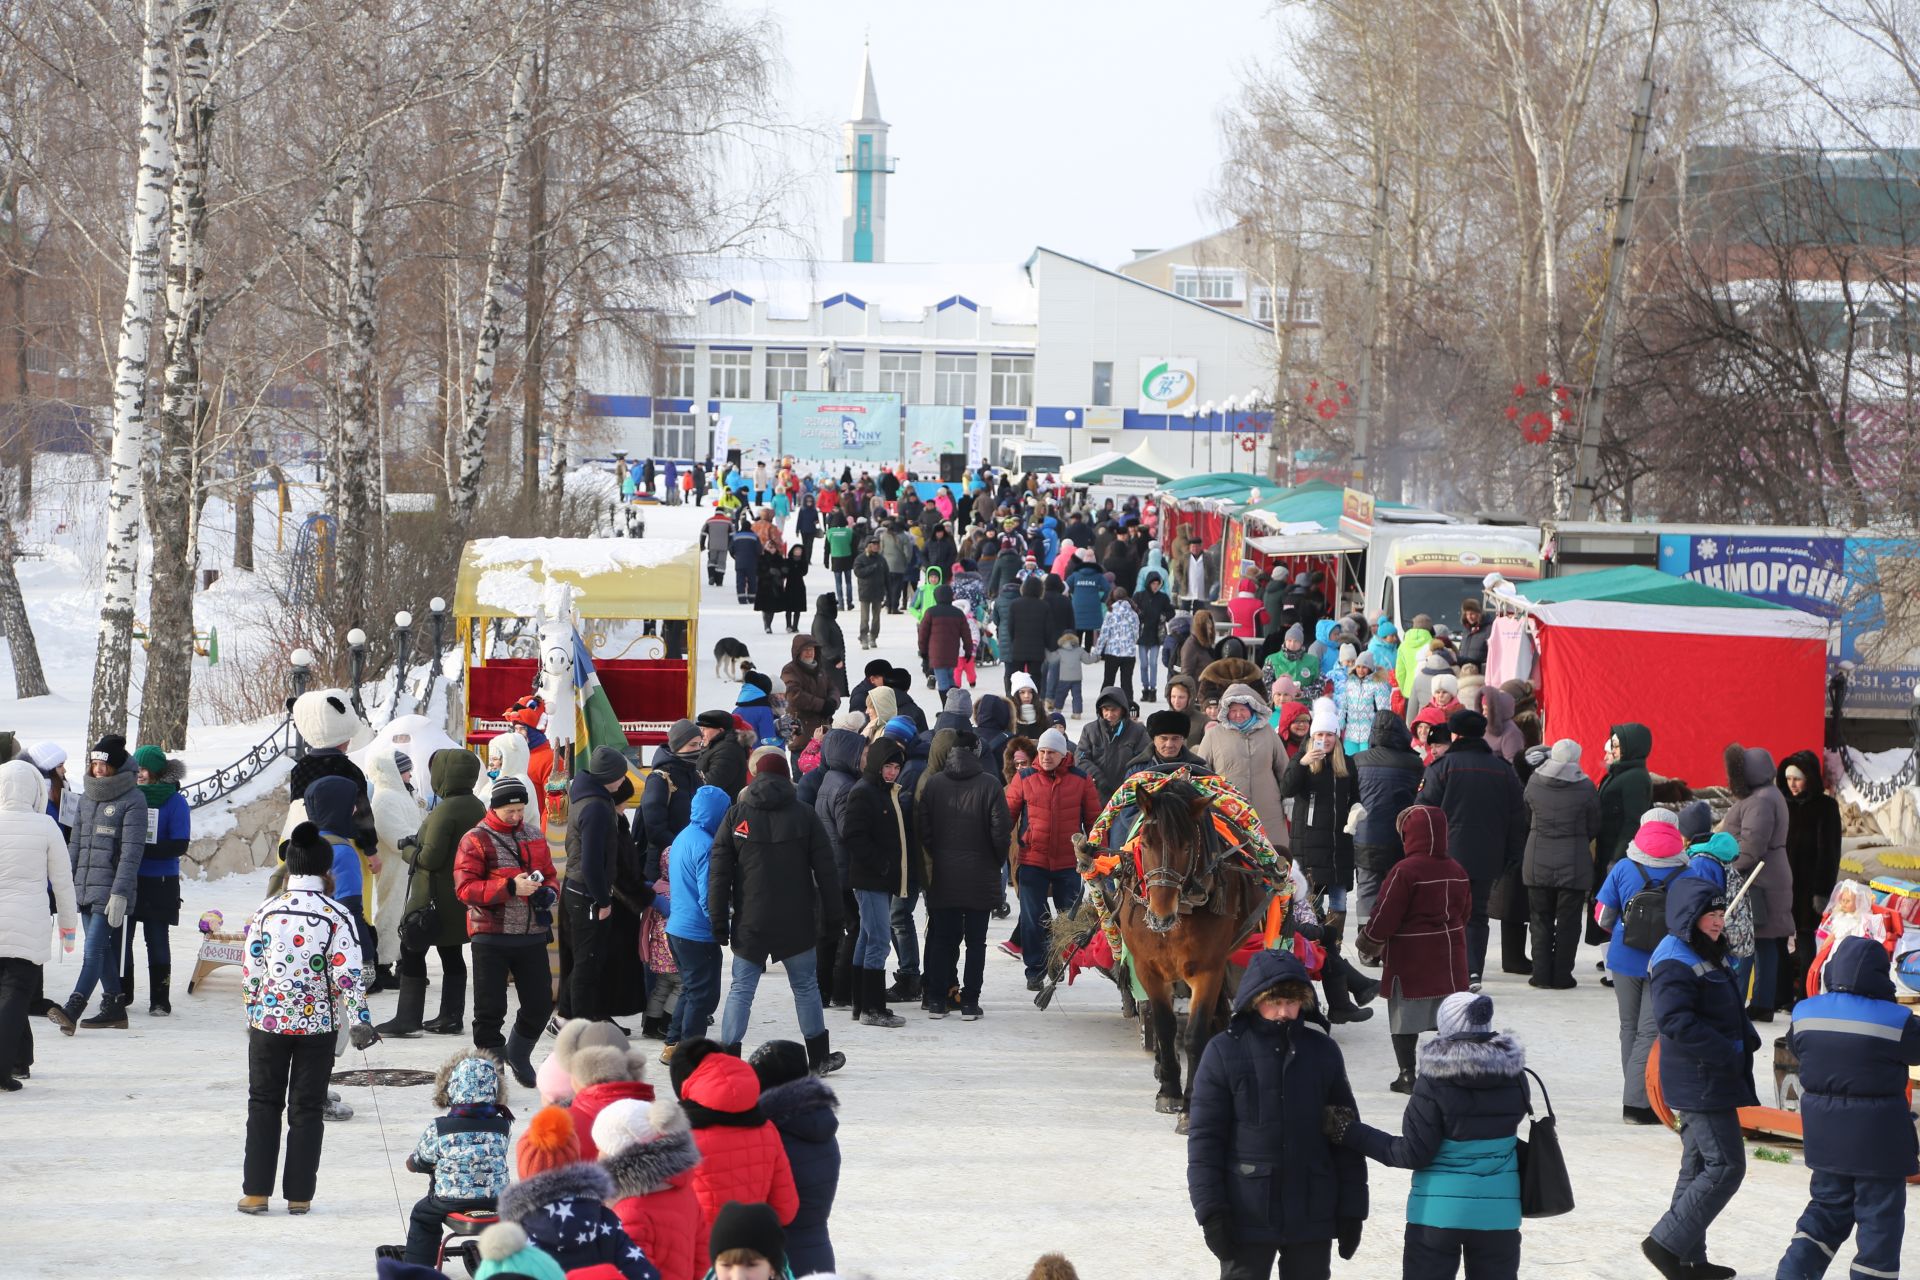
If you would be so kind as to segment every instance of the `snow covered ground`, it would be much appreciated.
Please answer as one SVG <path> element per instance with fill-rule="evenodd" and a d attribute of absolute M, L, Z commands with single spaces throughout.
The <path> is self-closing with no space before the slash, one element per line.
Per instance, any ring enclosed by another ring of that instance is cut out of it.
<path fill-rule="evenodd" d="M 854 1027 L 842 1012 L 828 1026 L 850 1063 L 831 1080 L 841 1099 L 844 1170 L 832 1226 L 843 1272 L 851 1276 L 1019 1280 L 1042 1251 L 1063 1250 L 1089 1280 L 1158 1280 L 1216 1274 L 1187 1206 L 1183 1142 L 1152 1108 L 1152 1067 L 1103 981 L 1062 988 L 1048 1011 L 1033 1009 L 1017 963 L 996 951 L 989 956 L 981 1022 L 909 1020 L 899 1031 Z M 10 1278 L 132 1276 L 311 1280 L 371 1277 L 373 1245 L 402 1239 L 404 1212 L 426 1187 L 401 1164 L 432 1112 L 426 1088 L 343 1089 L 358 1116 L 329 1128 L 313 1215 L 249 1218 L 235 1214 L 247 1083 L 237 969 L 219 970 L 195 996 L 183 990 L 197 940 L 192 921 L 210 907 L 239 922 L 262 896 L 264 875 L 187 884 L 183 924 L 175 930 L 174 1018 L 147 1019 L 142 998 L 127 1032 L 35 1033 L 40 1057 L 26 1091 L 0 1097 L 0 1273 Z M 1670 1132 L 1621 1126 L 1614 1002 L 1583 955 L 1579 990 L 1542 993 L 1505 974 L 1489 979 L 1501 1026 L 1516 1031 L 1551 1090 L 1581 1207 L 1570 1216 L 1527 1225 L 1523 1276 L 1649 1277 L 1637 1243 L 1665 1208 L 1680 1149 Z M 1805 1167 L 1752 1160 L 1744 1187 L 1710 1239 L 1714 1257 L 1754 1276 L 1771 1275 L 1807 1193 Z M 728 587 L 709 591 L 701 619 L 700 705 L 732 705 L 703 656 L 720 634 L 745 640 L 759 666 L 776 675 L 790 648 L 782 626 L 769 638 Z M 1394 1128 L 1403 1101 L 1385 1088 L 1394 1071 L 1383 1017 L 1338 1032 L 1364 1120 Z M 1359 1255 L 1336 1275 L 1397 1275 L 1407 1174 L 1371 1167 L 1373 1211 Z M 763 981 L 748 1042 L 798 1034 L 783 980 Z M 364 1065 L 431 1069 L 456 1047 L 441 1037 L 378 1044 Z M 917 671 L 906 618 L 888 618 L 880 654 Z M 690 537 L 698 516 L 685 508 L 652 512 L 650 531 Z M 79 966 L 75 956 L 48 967 L 48 994 L 64 996 Z M 1771 1099 L 1770 1055 L 1763 1055 L 1756 1086 Z M 28 588 L 37 625 L 52 593 Z M 810 595 L 828 589 L 827 573 L 810 570 Z M 20 707 L 0 704 L 0 728 L 16 723 Z M 982 670 L 982 691 L 999 689 L 998 667 Z M 521 1120 L 533 1111 L 530 1096 L 515 1090 Z M 376 997 L 377 1017 L 390 1016 L 392 995 Z M 1908 1270 L 1920 1269 L 1920 1245 L 1908 1245 Z M 84 680 L 71 695 L 84 718 Z"/>

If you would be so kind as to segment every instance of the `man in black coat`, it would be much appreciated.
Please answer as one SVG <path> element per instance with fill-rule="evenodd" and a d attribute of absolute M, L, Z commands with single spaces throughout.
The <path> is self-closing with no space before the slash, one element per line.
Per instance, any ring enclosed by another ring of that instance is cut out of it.
<path fill-rule="evenodd" d="M 1188 748 L 1186 736 L 1189 723 L 1184 711 L 1160 710 L 1148 716 L 1145 726 L 1148 737 L 1146 748 L 1127 763 L 1126 775 L 1143 770 L 1151 769 L 1157 772 L 1169 773 L 1181 767 L 1187 767 L 1193 775 L 1212 774 L 1212 768 Z"/>
<path fill-rule="evenodd" d="M 570 786 L 566 840 L 566 870 L 562 896 L 563 926 L 571 948 L 567 1010 L 570 1016 L 598 1022 L 605 1017 L 602 986 L 608 919 L 611 914 L 617 855 L 615 829 L 621 823 L 610 793 L 627 780 L 627 760 L 614 747 L 596 747 Z"/>
<path fill-rule="evenodd" d="M 911 696 L 912 676 L 905 668 L 891 667 L 885 683 L 895 691 L 896 714 L 905 716 L 914 721 L 919 732 L 925 732 L 929 726 L 924 713 Z"/>
<path fill-rule="evenodd" d="M 869 539 L 861 555 L 853 561 L 852 570 L 860 609 L 859 642 L 864 649 L 877 641 L 881 612 L 886 598 L 888 579 L 887 567 L 877 539 Z"/>
<path fill-rule="evenodd" d="M 724 710 L 708 710 L 700 713 L 695 722 L 704 743 L 696 757 L 697 767 L 706 784 L 716 786 L 735 799 L 748 782 L 746 752 L 735 729 L 732 713 Z"/>
<path fill-rule="evenodd" d="M 666 745 L 656 749 L 650 771 L 643 788 L 639 808 L 641 832 L 645 853 L 642 874 L 648 884 L 660 879 L 661 852 L 690 821 L 692 795 L 704 782 L 696 762 L 706 743 L 696 723 L 685 719 L 674 722 L 668 729 Z"/>
<path fill-rule="evenodd" d="M 1073 608 L 1062 578 L 1058 574 L 1048 573 L 1044 580 L 1043 598 L 1047 611 L 1047 642 L 1046 647 L 1049 651 L 1058 647 L 1059 637 L 1067 632 L 1076 631 Z"/>
<path fill-rule="evenodd" d="M 1360 920 L 1370 918 L 1385 876 L 1404 855 L 1396 820 L 1414 802 L 1426 768 L 1412 747 L 1410 734 L 1404 720 L 1391 710 L 1379 710 L 1375 715 L 1368 748 L 1353 757 L 1358 803 L 1365 812 L 1354 832 L 1355 888 L 1353 914 Z"/>
<path fill-rule="evenodd" d="M 887 685 L 889 676 L 893 668 L 891 662 L 884 658 L 876 658 L 869 661 L 863 669 L 863 679 L 860 685 L 853 688 L 849 700 L 849 706 L 851 710 L 865 713 L 867 697 L 871 689 Z"/>
<path fill-rule="evenodd" d="M 1126 780 L 1128 763 L 1151 746 L 1146 728 L 1131 716 L 1128 700 L 1117 685 L 1102 690 L 1095 702 L 1095 718 L 1082 730 L 1075 761 L 1092 777 L 1103 803 Z"/>
<path fill-rule="evenodd" d="M 927 857 L 921 872 L 928 891 L 929 919 L 925 958 L 929 1018 L 945 1018 L 952 989 L 959 986 L 961 1019 L 974 1021 L 983 1015 L 978 1002 L 983 978 L 988 920 L 1004 895 L 1000 875 L 1011 837 L 1011 821 L 1002 784 L 980 763 L 978 738 L 971 729 L 955 730 L 954 742 L 940 771 L 927 776 L 917 803 L 916 819 Z M 963 938 L 966 950 L 964 979 L 957 970 Z"/>
<path fill-rule="evenodd" d="M 1019 596 L 1009 608 L 1007 632 L 1000 637 L 1007 689 L 1011 689 L 1011 678 L 1016 671 L 1028 673 L 1038 679 L 1057 631 L 1049 635 L 1049 610 L 1043 597 L 1042 579 L 1030 576 L 1019 588 Z"/>
<path fill-rule="evenodd" d="M 736 1057 L 746 1032 L 757 985 L 768 961 L 784 965 L 811 1063 L 816 1071 L 836 1069 L 845 1059 L 830 1050 L 817 975 L 815 913 L 803 904 L 817 904 L 827 928 L 837 928 L 842 899 L 827 831 L 815 811 L 798 801 L 784 754 L 778 748 L 762 747 L 752 757 L 753 780 L 721 820 L 710 856 L 708 906 L 710 927 L 716 944 L 732 947 L 731 983 L 722 1020 L 722 1041 Z"/>
<path fill-rule="evenodd" d="M 1242 979 L 1227 1030 L 1210 1039 L 1193 1082 L 1189 1107 L 1188 1182 L 1190 1199 L 1210 1251 L 1221 1261 L 1221 1280 L 1266 1280 L 1278 1259 L 1281 1278 L 1327 1278 L 1335 1240 L 1343 1259 L 1353 1258 L 1369 1211 L 1365 1160 L 1357 1153 L 1330 1145 L 1321 1132 L 1326 1107 L 1356 1108 L 1342 1056 L 1315 1007 L 1306 969 L 1290 951 L 1266 950 L 1255 954 Z"/>
<path fill-rule="evenodd" d="M 1468 962 L 1470 989 L 1478 991 L 1489 939 L 1488 902 L 1494 881 L 1504 873 L 1519 875 L 1529 826 L 1522 788 L 1512 766 L 1492 750 L 1484 740 L 1487 721 L 1481 714 L 1461 707 L 1447 718 L 1453 743 L 1447 753 L 1428 766 L 1416 797 L 1417 804 L 1438 806 L 1447 813 L 1449 854 L 1467 870 L 1471 882 L 1472 900 L 1468 929 Z"/>

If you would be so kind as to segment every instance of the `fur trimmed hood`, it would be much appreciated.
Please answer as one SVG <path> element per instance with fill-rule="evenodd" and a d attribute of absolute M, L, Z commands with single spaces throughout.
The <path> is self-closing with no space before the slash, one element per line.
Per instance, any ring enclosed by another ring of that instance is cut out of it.
<path fill-rule="evenodd" d="M 1471 1036 L 1455 1038 L 1435 1037 L 1427 1040 L 1421 1045 L 1418 1056 L 1419 1075 L 1459 1082 L 1471 1077 L 1507 1079 L 1522 1076 L 1525 1066 L 1524 1049 L 1509 1033 L 1499 1032 L 1485 1038 Z"/>
<path fill-rule="evenodd" d="M 670 1182 L 700 1164 L 701 1155 L 689 1131 L 664 1134 L 651 1142 L 637 1143 L 615 1155 L 603 1158 L 601 1164 L 612 1181 L 614 1199 L 645 1196 L 664 1189 Z"/>
<path fill-rule="evenodd" d="M 1745 799 L 1757 788 L 1775 780 L 1774 762 L 1768 752 L 1760 748 L 1745 748 L 1737 742 L 1728 744 L 1724 752 L 1729 789 L 1736 798 Z"/>
<path fill-rule="evenodd" d="M 762 1117 L 780 1130 L 808 1140 L 824 1141 L 837 1131 L 837 1095 L 823 1079 L 809 1075 L 764 1090 L 760 1096 L 759 1109 Z"/>
<path fill-rule="evenodd" d="M 589 1199 L 605 1203 L 614 1196 L 614 1184 L 607 1170 L 600 1165 L 588 1162 L 578 1162 L 542 1172 L 512 1185 L 499 1197 L 498 1212 L 502 1221 L 519 1222 L 548 1205 L 562 1200 Z"/>
<path fill-rule="evenodd" d="M 595 1085 L 618 1082 L 644 1082 L 649 1054 L 628 1049 L 624 1050 L 608 1044 L 576 1044 L 563 1062 L 577 1090 Z"/>
<path fill-rule="evenodd" d="M 444 1109 L 456 1105 L 491 1104 L 504 1107 L 508 1101 L 507 1073 L 501 1059 L 490 1050 L 471 1048 L 442 1064 L 436 1073 L 434 1081 L 433 1106 Z"/>

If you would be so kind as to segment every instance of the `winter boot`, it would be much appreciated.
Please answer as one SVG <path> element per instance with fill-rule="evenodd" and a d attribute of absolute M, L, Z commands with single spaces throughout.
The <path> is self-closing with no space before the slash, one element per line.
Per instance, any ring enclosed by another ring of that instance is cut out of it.
<path fill-rule="evenodd" d="M 850 969 L 850 999 L 848 1005 L 852 1019 L 856 1023 L 860 1022 L 866 1006 L 867 994 L 864 979 L 866 971 L 858 966 Z"/>
<path fill-rule="evenodd" d="M 269 1210 L 270 1206 L 268 1196 L 242 1196 L 235 1207 L 240 1213 L 255 1216 L 265 1215 Z"/>
<path fill-rule="evenodd" d="M 126 1029 L 128 1025 L 126 1014 L 127 999 L 124 995 L 103 994 L 99 1010 L 93 1017 L 80 1021 L 79 1026 L 91 1029 Z"/>
<path fill-rule="evenodd" d="M 668 1024 L 668 1019 L 664 1016 L 643 1015 L 641 1031 L 642 1037 L 646 1039 L 665 1041 Z"/>
<path fill-rule="evenodd" d="M 465 974 L 448 975 L 443 973 L 438 1017 L 422 1023 L 422 1029 L 435 1034 L 457 1035 L 462 1033 L 465 1004 Z"/>
<path fill-rule="evenodd" d="M 1343 956 L 1340 961 L 1346 969 L 1346 977 L 1349 991 L 1355 1004 L 1363 1007 L 1369 1005 L 1379 994 L 1382 985 L 1378 980 L 1367 976 L 1351 965 Z"/>
<path fill-rule="evenodd" d="M 338 1091 L 329 1089 L 323 1111 L 323 1120 L 330 1122 L 349 1122 L 355 1114 L 351 1105 L 346 1103 Z"/>
<path fill-rule="evenodd" d="M 170 992 L 170 966 L 150 966 L 149 973 L 150 983 L 149 1016 L 164 1017 L 171 1015 Z"/>
<path fill-rule="evenodd" d="M 865 1006 L 860 1017 L 861 1025 L 888 1028 L 897 1028 L 905 1025 L 905 1019 L 895 1014 L 885 1006 L 883 986 L 885 971 L 881 969 L 868 969 L 860 971 L 865 980 Z"/>
<path fill-rule="evenodd" d="M 56 1005 L 47 1011 L 47 1018 L 54 1023 L 65 1036 L 73 1036 L 86 1007 L 86 1000 L 77 996 L 71 996 L 63 1005 Z"/>
<path fill-rule="evenodd" d="M 524 1088 L 532 1089 L 536 1087 L 535 1071 L 530 1056 L 535 1042 L 519 1033 L 516 1027 L 509 1035 L 502 1055 L 515 1079 Z"/>
<path fill-rule="evenodd" d="M 1357 1007 L 1349 988 L 1349 969 L 1336 952 L 1331 952 L 1323 969 L 1322 984 L 1326 994 L 1328 1020 L 1335 1025 L 1369 1020 L 1373 1015 L 1373 1009 Z"/>
<path fill-rule="evenodd" d="M 392 964 L 375 964 L 375 979 L 372 985 L 366 990 L 368 995 L 398 989 L 399 984 L 395 977 Z"/>
<path fill-rule="evenodd" d="M 1649 1235 L 1642 1242 L 1642 1252 L 1647 1259 L 1666 1280 L 1688 1280 L 1690 1268 L 1687 1263 Z"/>
<path fill-rule="evenodd" d="M 806 1038 L 805 1043 L 810 1068 L 815 1076 L 824 1076 L 845 1067 L 845 1054 L 830 1050 L 829 1033 L 824 1031 L 817 1035 Z"/>
<path fill-rule="evenodd" d="M 723 1052 L 732 1057 L 739 1058 L 742 1056 L 742 1044 L 738 1042 L 726 1044 L 722 1046 Z"/>
<path fill-rule="evenodd" d="M 921 1000 L 923 983 L 920 975 L 896 971 L 894 985 L 886 990 L 884 999 L 904 1002 Z"/>
<path fill-rule="evenodd" d="M 1415 1076 L 1415 1060 L 1419 1035 L 1395 1033 L 1390 1036 L 1397 1063 L 1400 1069 L 1398 1075 L 1389 1087 L 1394 1092 L 1408 1095 L 1412 1092 Z"/>
<path fill-rule="evenodd" d="M 1157 701 L 1155 688 L 1151 686 L 1144 686 L 1142 691 L 1143 695 L 1143 701 L 1151 703 Z"/>
<path fill-rule="evenodd" d="M 423 1028 L 422 1020 L 426 995 L 426 986 L 423 977 L 402 977 L 398 980 L 399 996 L 394 1018 L 375 1027 L 382 1037 L 415 1038 Z"/>

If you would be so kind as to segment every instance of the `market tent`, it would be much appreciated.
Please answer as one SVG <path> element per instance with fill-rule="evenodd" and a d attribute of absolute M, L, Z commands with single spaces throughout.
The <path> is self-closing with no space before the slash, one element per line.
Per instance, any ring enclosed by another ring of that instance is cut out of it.
<path fill-rule="evenodd" d="M 581 618 L 691 619 L 697 617 L 701 595 L 702 557 L 692 540 L 659 538 L 495 538 L 468 541 L 462 552 L 453 610 L 456 617 L 536 617 L 546 581 L 564 581 L 579 590 L 574 607 Z"/>
<path fill-rule="evenodd" d="M 1278 491 L 1244 507 L 1239 513 L 1257 525 L 1265 523 L 1280 526 L 1312 524 L 1329 531 L 1338 530 L 1345 490 L 1342 486 L 1324 481 L 1312 481 Z M 1381 500 L 1376 503 L 1376 510 L 1414 510 L 1405 504 Z"/>
<path fill-rule="evenodd" d="M 1284 492 L 1286 487 L 1250 473 L 1211 472 L 1173 480 L 1162 487 L 1163 495 L 1181 501 L 1223 499 L 1244 502 L 1250 493 L 1259 493 L 1264 499 Z"/>
<path fill-rule="evenodd" d="M 1767 749 L 1776 760 L 1793 751 L 1821 746 L 1823 729 L 1828 624 L 1812 615 L 1706 586 L 1648 568 L 1628 567 L 1524 583 L 1517 587 L 1495 578 L 1489 589 L 1493 601 L 1523 614 L 1538 658 L 1533 673 L 1547 741 L 1570 737 L 1584 745 L 1584 766 L 1597 779 L 1606 771 L 1602 749 L 1615 723 L 1640 722 L 1652 730 L 1652 771 L 1699 787 L 1725 785 L 1724 749 L 1730 742 Z"/>
<path fill-rule="evenodd" d="M 1107 451 L 1069 465 L 1059 474 L 1065 484 L 1108 488 L 1149 490 L 1163 486 L 1170 478 L 1171 473 L 1143 458 L 1139 448 L 1131 453 Z"/>

